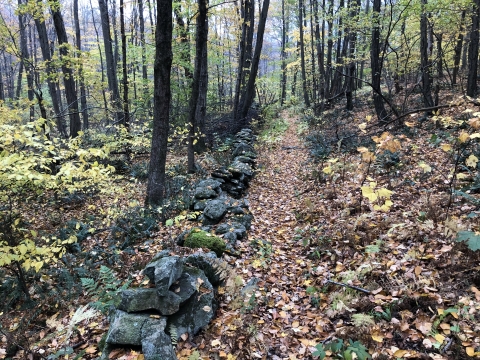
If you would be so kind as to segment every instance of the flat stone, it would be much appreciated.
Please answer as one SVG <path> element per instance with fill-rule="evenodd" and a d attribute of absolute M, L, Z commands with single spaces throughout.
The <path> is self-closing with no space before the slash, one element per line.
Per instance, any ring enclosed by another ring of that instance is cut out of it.
<path fill-rule="evenodd" d="M 147 321 L 143 327 L 141 333 L 141 342 L 143 355 L 145 360 L 176 360 L 177 358 L 169 336 L 165 332 L 165 325 L 152 321 Z"/>

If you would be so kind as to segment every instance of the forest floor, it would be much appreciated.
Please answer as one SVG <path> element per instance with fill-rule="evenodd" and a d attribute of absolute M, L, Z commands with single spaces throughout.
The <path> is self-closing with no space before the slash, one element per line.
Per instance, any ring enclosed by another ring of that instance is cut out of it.
<path fill-rule="evenodd" d="M 371 128 L 369 114 L 327 112 L 321 124 L 310 123 L 313 117 L 305 113 L 301 117 L 293 110 L 285 110 L 273 122 L 282 130 L 273 137 L 261 137 L 257 144 L 257 172 L 246 195 L 254 218 L 247 240 L 241 241 L 238 255 L 224 254 L 223 259 L 231 265 L 231 276 L 225 286 L 218 288 L 219 308 L 213 322 L 195 338 L 179 341 L 176 347 L 178 359 L 314 359 L 326 357 L 332 359 L 399 359 L 466 359 L 480 357 L 480 252 L 474 250 L 480 243 L 480 204 L 477 191 L 468 191 L 452 197 L 452 189 L 462 189 L 477 182 L 469 168 L 472 163 L 471 151 L 478 151 L 478 122 L 466 105 L 436 116 L 437 123 L 411 117 L 400 127 L 385 128 L 360 136 Z M 66 295 L 44 300 L 35 318 L 17 338 L 23 341 L 18 349 L 15 359 L 67 358 L 72 359 L 95 359 L 100 352 L 99 343 L 110 325 L 104 315 L 77 324 L 69 343 L 73 353 L 64 353 L 65 333 L 79 307 L 92 301 L 91 295 L 84 292 L 72 301 Z M 158 251 L 168 248 L 178 255 L 190 250 L 176 246 L 174 239 L 179 232 L 198 224 L 182 221 L 179 226 L 162 227 L 143 243 L 135 245 L 134 252 L 119 251 L 112 267 L 122 281 L 130 279 L 132 287 L 145 285 L 149 282 L 140 272 Z M 0 358 L 4 358 L 8 338 L 30 314 L 19 305 L 2 315 L 3 330 L 0 339 Z M 84 209 L 110 209 L 117 199 L 93 199 L 77 209 L 62 209 L 62 216 L 80 219 L 89 212 Z M 99 263 L 104 263 L 98 249 L 109 246 L 108 231 L 99 231 L 82 242 L 83 252 L 99 255 Z M 141 203 L 145 190 L 143 183 L 127 183 L 119 201 L 125 209 L 133 202 Z M 139 349 L 122 349 L 111 354 L 111 359 L 142 360 Z M 38 280 L 49 289 L 58 286 L 47 275 Z M 341 129 L 324 126 L 337 121 L 347 125 Z M 465 243 L 455 241 L 460 234 L 470 241 L 471 250 Z M 357 138 L 356 142 L 337 141 L 340 130 L 344 139 Z"/>
<path fill-rule="evenodd" d="M 402 149 L 411 159 L 403 158 L 399 168 L 372 166 L 372 161 L 363 162 L 361 152 L 334 152 L 320 163 L 312 161 L 310 150 L 307 146 L 299 117 L 284 111 L 282 116 L 289 126 L 279 142 L 259 145 L 259 170 L 248 192 L 252 212 L 255 217 L 248 241 L 242 244 L 241 258 L 227 258 L 247 284 L 252 284 L 239 304 L 230 290 L 222 299 L 218 316 L 207 330 L 191 342 L 178 343 L 179 359 L 189 359 L 197 350 L 203 359 L 283 359 L 348 358 L 366 359 L 370 355 L 378 359 L 402 358 L 457 359 L 479 357 L 480 327 L 479 255 L 460 243 L 455 242 L 452 233 L 472 226 L 478 232 L 478 222 L 469 223 L 469 219 L 479 215 L 478 207 L 445 195 L 445 178 L 423 170 L 424 159 L 439 172 L 448 173 L 450 165 L 441 149 L 434 149 L 429 142 L 429 129 L 417 133 L 411 144 L 405 136 L 398 137 L 406 149 Z M 382 135 L 379 148 L 399 145 L 393 136 Z M 378 197 L 370 202 L 362 195 L 364 185 L 370 186 Z"/>

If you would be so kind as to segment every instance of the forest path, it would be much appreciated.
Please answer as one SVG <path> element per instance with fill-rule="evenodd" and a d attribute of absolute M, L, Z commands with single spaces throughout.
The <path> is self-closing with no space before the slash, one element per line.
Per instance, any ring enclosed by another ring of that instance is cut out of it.
<path fill-rule="evenodd" d="M 210 358 L 219 358 L 211 354 L 217 352 L 220 358 L 237 359 L 292 359 L 311 358 L 311 349 L 324 337 L 315 329 L 321 330 L 324 324 L 319 310 L 311 305 L 311 297 L 306 291 L 312 281 L 308 279 L 314 272 L 314 265 L 308 257 L 301 240 L 295 214 L 301 206 L 301 194 L 306 184 L 301 178 L 302 167 L 304 169 L 308 157 L 307 150 L 297 134 L 297 118 L 289 116 L 287 112 L 283 112 L 281 116 L 290 124 L 280 143 L 271 149 L 265 146 L 259 149 L 257 162 L 259 169 L 249 189 L 248 197 L 254 218 L 248 240 L 243 243 L 241 258 L 235 261 L 236 272 L 242 276 L 245 283 L 250 284 L 258 278 L 257 286 L 247 287 L 249 291 L 242 304 L 229 303 L 221 304 L 219 314 L 204 339 Z"/>

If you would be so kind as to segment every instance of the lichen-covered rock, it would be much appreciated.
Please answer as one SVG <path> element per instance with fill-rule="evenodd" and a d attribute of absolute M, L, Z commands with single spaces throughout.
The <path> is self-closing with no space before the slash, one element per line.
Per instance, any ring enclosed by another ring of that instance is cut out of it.
<path fill-rule="evenodd" d="M 224 201 L 220 199 L 215 199 L 217 200 L 211 200 L 206 204 L 203 215 L 210 221 L 214 223 L 218 223 L 225 215 L 227 211 L 227 206 Z"/>
<path fill-rule="evenodd" d="M 251 228 L 251 223 L 253 219 L 253 215 L 248 213 L 247 214 L 241 215 L 236 215 L 231 218 L 232 220 L 241 224 L 248 230 Z"/>
<path fill-rule="evenodd" d="M 166 296 L 170 287 L 174 282 L 178 280 L 182 273 L 183 269 L 183 260 L 177 256 L 171 256 L 169 257 L 165 257 L 150 263 L 147 266 L 144 270 L 144 274 L 149 277 L 150 281 L 154 283 L 157 290 L 159 296 Z"/>
<path fill-rule="evenodd" d="M 199 230 L 195 228 L 185 239 L 184 246 L 192 248 L 207 248 L 213 251 L 220 257 L 225 250 L 225 244 L 223 240 L 204 231 Z"/>
<path fill-rule="evenodd" d="M 217 196 L 217 192 L 214 190 L 210 188 L 206 187 L 197 187 L 195 190 L 195 195 L 194 195 L 196 199 L 207 199 L 214 198 Z"/>
<path fill-rule="evenodd" d="M 206 200 L 201 200 L 196 202 L 195 202 L 194 206 L 194 210 L 197 211 L 203 211 L 205 209 L 207 202 Z"/>
<path fill-rule="evenodd" d="M 110 328 L 106 339 L 106 343 L 114 345 L 133 345 L 137 346 L 141 345 L 142 333 L 142 329 L 147 321 L 152 321 L 157 324 L 156 326 L 165 328 L 166 324 L 166 318 L 162 317 L 158 319 L 154 319 L 150 318 L 150 314 L 131 314 L 117 309 L 110 324 Z"/>
<path fill-rule="evenodd" d="M 118 309 L 129 313 L 138 312 L 154 309 L 158 310 L 159 306 L 159 298 L 157 292 L 155 288 L 140 288 L 134 289 L 123 290 L 121 294 L 121 301 L 119 305 L 118 304 Z"/>
<path fill-rule="evenodd" d="M 209 324 L 214 315 L 216 306 L 214 298 L 214 292 L 211 284 L 203 272 L 203 271 L 194 268 L 199 286 L 199 290 L 182 306 L 179 312 L 169 317 L 169 322 L 176 330 L 179 338 L 183 334 L 188 333 L 191 338 L 201 329 Z"/>

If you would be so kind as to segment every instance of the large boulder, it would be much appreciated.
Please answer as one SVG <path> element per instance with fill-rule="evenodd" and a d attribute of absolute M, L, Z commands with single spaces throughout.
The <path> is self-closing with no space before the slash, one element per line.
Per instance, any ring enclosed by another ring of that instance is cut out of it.
<path fill-rule="evenodd" d="M 213 287 L 204 273 L 198 269 L 193 269 L 195 275 L 197 279 L 197 284 L 199 284 L 198 291 L 183 305 L 179 311 L 169 317 L 169 324 L 175 328 L 179 337 L 187 332 L 191 338 L 192 337 L 199 332 L 198 331 L 208 325 L 214 315 L 216 308 Z"/>

